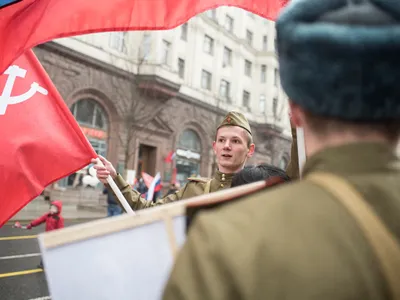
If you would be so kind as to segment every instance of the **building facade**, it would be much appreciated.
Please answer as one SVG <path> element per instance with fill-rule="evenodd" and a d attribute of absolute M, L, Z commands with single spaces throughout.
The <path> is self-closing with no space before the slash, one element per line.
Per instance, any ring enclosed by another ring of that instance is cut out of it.
<path fill-rule="evenodd" d="M 280 86 L 275 48 L 275 36 L 274 23 L 240 9 L 231 7 L 220 7 L 197 16 L 173 30 L 159 31 L 118 32 L 94 34 L 57 40 L 35 48 L 35 52 L 71 110 L 96 152 L 108 158 L 123 175 L 126 169 L 135 170 L 138 175 L 143 171 L 153 175 L 160 171 L 164 182 L 168 182 L 174 169 L 177 173 L 177 179 L 184 183 L 187 177 L 195 175 L 209 177 L 215 170 L 216 164 L 211 145 L 215 134 L 215 129 L 228 111 L 235 110 L 244 113 L 250 121 L 256 145 L 256 153 L 249 163 L 271 163 L 285 168 L 289 158 L 291 141 L 287 111 L 287 99 Z M 62 181 L 61 185 L 67 186 L 74 185 L 74 176 Z M 172 150 L 176 155 L 172 163 L 164 160 Z"/>

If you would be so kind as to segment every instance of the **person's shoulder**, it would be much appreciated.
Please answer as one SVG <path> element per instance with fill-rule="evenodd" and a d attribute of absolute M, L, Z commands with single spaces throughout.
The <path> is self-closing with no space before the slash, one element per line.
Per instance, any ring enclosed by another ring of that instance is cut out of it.
<path fill-rule="evenodd" d="M 189 177 L 188 179 L 188 183 L 200 183 L 205 184 L 211 180 L 210 178 L 200 177 Z"/>
<path fill-rule="evenodd" d="M 186 191 L 188 188 L 189 190 L 192 189 L 204 188 L 206 185 L 211 179 L 203 177 L 189 177 L 185 187 Z"/>
<path fill-rule="evenodd" d="M 212 250 L 217 257 L 228 265 L 232 266 L 236 264 L 230 257 L 234 257 L 245 260 L 249 259 L 254 254 L 254 250 L 261 245 L 271 243 L 275 243 L 281 239 L 283 234 L 287 234 L 291 235 L 295 231 L 291 215 L 294 211 L 290 209 L 290 203 L 300 202 L 304 199 L 307 200 L 307 183 L 297 182 L 291 182 L 272 187 L 258 188 L 253 192 L 249 192 L 252 185 L 256 186 L 258 183 L 240 186 L 235 188 L 225 190 L 221 192 L 216 192 L 225 195 L 229 194 L 229 199 L 225 199 L 224 204 L 200 213 L 193 223 L 189 231 L 189 235 L 192 240 L 202 239 L 206 243 L 214 245 Z M 239 254 L 236 252 L 240 249 Z"/>
<path fill-rule="evenodd" d="M 273 187 L 268 187 L 252 193 L 248 193 L 244 192 L 245 186 L 238 187 L 227 204 L 216 208 L 206 213 L 204 222 L 211 223 L 215 223 L 216 227 L 221 226 L 222 231 L 228 226 L 235 227 L 239 227 L 243 230 L 253 230 L 255 224 L 262 226 L 274 222 L 280 223 L 288 221 L 296 214 L 300 214 L 304 211 L 307 214 L 311 214 L 320 208 L 324 201 L 319 201 L 326 196 L 326 193 L 319 187 L 307 181 L 293 181 L 295 182 L 286 183 Z"/>

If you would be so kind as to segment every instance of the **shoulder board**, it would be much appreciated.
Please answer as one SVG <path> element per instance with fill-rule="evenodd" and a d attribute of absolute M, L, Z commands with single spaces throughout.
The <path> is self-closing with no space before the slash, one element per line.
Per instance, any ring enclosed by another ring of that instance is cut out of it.
<path fill-rule="evenodd" d="M 189 177 L 188 180 L 190 181 L 197 182 L 206 183 L 211 180 L 209 178 L 197 177 Z"/>

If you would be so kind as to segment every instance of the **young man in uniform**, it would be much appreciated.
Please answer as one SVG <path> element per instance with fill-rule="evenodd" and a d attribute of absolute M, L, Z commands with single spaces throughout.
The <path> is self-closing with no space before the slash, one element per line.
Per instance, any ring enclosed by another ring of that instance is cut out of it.
<path fill-rule="evenodd" d="M 164 294 L 164 300 L 286 299 L 305 300 L 322 299 L 326 300 L 359 299 L 367 300 L 400 299 L 400 162 L 394 153 L 400 134 L 400 86 L 397 82 L 400 76 L 400 1 L 382 0 L 291 0 L 277 21 L 277 41 L 282 85 L 291 100 L 292 122 L 304 130 L 308 158 L 302 173 L 302 180 L 282 185 L 276 189 L 260 191 L 250 195 L 240 195 L 243 199 L 210 212 L 200 214 L 192 226 L 185 244 L 179 254 Z"/>
<path fill-rule="evenodd" d="M 178 200 L 185 199 L 196 196 L 225 189 L 230 188 L 232 179 L 235 173 L 239 171 L 244 167 L 246 160 L 253 155 L 255 147 L 253 143 L 252 133 L 248 121 L 244 115 L 238 112 L 229 112 L 217 129 L 215 141 L 213 143 L 214 152 L 217 157 L 218 169 L 212 179 L 200 178 L 189 178 L 189 182 L 182 188 L 175 193 L 157 201 L 157 202 L 148 201 L 140 197 L 140 194 L 131 187 L 116 171 L 110 162 L 105 159 L 100 157 L 105 167 L 96 165 L 97 175 L 98 179 L 106 184 L 106 178 L 110 174 L 133 210 L 137 210 Z M 94 159 L 93 163 L 97 162 Z"/>

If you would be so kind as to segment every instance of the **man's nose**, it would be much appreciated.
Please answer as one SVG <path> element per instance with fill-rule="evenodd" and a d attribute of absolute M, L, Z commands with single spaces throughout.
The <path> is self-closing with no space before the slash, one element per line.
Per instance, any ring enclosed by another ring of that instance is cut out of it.
<path fill-rule="evenodd" d="M 227 140 L 224 144 L 224 149 L 231 149 L 231 145 L 229 141 Z"/>

